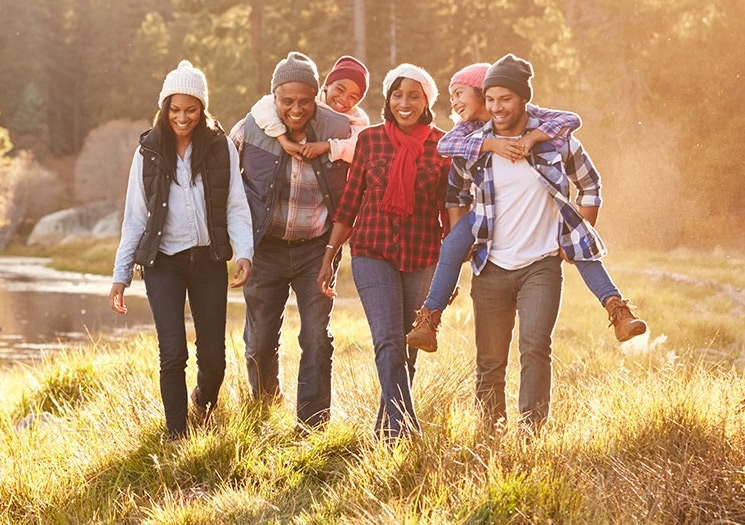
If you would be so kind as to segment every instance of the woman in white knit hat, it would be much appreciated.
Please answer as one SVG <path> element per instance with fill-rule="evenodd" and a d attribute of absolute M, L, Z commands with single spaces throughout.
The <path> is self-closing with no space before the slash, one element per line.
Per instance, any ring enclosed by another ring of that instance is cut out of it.
<path fill-rule="evenodd" d="M 384 124 L 368 127 L 360 133 L 344 194 L 340 202 L 318 282 L 323 293 L 334 294 L 329 285 L 333 277 L 332 262 L 339 247 L 350 236 L 353 277 L 371 329 L 381 392 L 376 432 L 388 441 L 419 430 L 411 393 L 417 350 L 406 346 L 405 335 L 411 328 L 417 310 L 426 295 L 436 264 L 447 218 L 444 203 L 450 160 L 437 154 L 437 142 L 445 133 L 432 125 L 433 115 L 431 109 L 439 93 L 432 77 L 422 68 L 409 64 L 403 64 L 388 72 L 383 83 L 385 102 L 383 110 Z"/>
<path fill-rule="evenodd" d="M 145 284 L 158 335 L 160 363 L 160 386 L 169 440 L 185 436 L 187 428 L 187 392 L 185 372 L 188 357 L 184 312 L 187 293 L 196 333 L 197 383 L 190 395 L 197 418 L 205 422 L 216 405 L 225 370 L 225 332 L 228 277 L 226 263 L 235 252 L 236 270 L 231 287 L 242 287 L 250 276 L 253 247 L 251 217 L 240 176 L 238 154 L 208 110 L 208 90 L 204 74 L 185 60 L 166 76 L 159 98 L 153 127 L 142 135 L 131 166 L 120 244 L 116 256 L 112 287 L 109 298 L 111 308 L 122 314 L 126 313 L 124 290 L 131 283 L 135 263 L 143 267 Z"/>

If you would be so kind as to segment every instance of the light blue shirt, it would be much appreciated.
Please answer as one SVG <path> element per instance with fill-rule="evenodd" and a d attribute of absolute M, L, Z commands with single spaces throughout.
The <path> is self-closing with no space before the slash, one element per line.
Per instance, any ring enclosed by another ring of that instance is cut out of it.
<path fill-rule="evenodd" d="M 193 186 L 191 182 L 191 160 L 192 146 L 190 143 L 183 159 L 177 156 L 176 177 L 178 184 L 172 181 L 169 192 L 167 217 L 162 231 L 159 251 L 167 255 L 172 255 L 196 246 L 208 246 L 210 242 L 207 224 L 207 215 L 202 176 L 198 175 Z M 133 276 L 134 254 L 145 229 L 148 214 L 142 175 L 143 157 L 138 148 L 135 152 L 130 171 L 120 244 L 116 254 L 113 281 L 130 285 Z M 253 233 L 251 217 L 240 174 L 238 153 L 232 141 L 227 141 L 230 157 L 230 179 L 227 203 L 227 228 L 236 259 L 244 258 L 253 260 Z"/>

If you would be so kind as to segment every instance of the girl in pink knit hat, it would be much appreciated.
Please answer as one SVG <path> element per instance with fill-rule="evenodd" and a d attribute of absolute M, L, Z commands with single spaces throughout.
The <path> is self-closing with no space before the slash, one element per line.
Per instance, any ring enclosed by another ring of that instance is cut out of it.
<path fill-rule="evenodd" d="M 276 111 L 273 94 L 265 95 L 250 110 L 257 124 L 269 137 L 276 137 L 286 152 L 300 160 L 304 158 L 314 158 L 326 152 L 331 161 L 342 160 L 351 164 L 359 132 L 370 125 L 369 117 L 358 105 L 365 97 L 369 82 L 369 74 L 365 65 L 354 57 L 342 56 L 336 62 L 327 76 L 323 85 L 317 96 L 318 103 L 346 116 L 350 120 L 352 135 L 347 139 L 330 139 L 325 142 L 298 144 L 290 140 L 286 135 L 286 129 Z"/>
<path fill-rule="evenodd" d="M 492 152 L 513 162 L 525 158 L 536 143 L 550 140 L 555 147 L 562 147 L 566 141 L 568 133 L 577 130 L 581 124 L 579 116 L 573 113 L 544 109 L 531 104 L 526 105 L 528 116 L 537 118 L 541 125 L 516 140 L 503 140 L 471 133 L 482 128 L 490 119 L 482 92 L 482 85 L 491 65 L 484 62 L 464 67 L 452 77 L 449 87 L 452 110 L 460 119 L 454 128 L 438 142 L 438 152 L 444 156 L 465 159 L 467 163 L 474 163 L 483 152 Z M 426 300 L 418 313 L 412 331 L 407 334 L 407 343 L 412 347 L 431 352 L 437 351 L 437 336 L 442 312 L 457 293 L 457 286 L 462 262 L 467 259 L 475 238 L 470 228 L 470 220 L 467 215 L 450 227 L 451 231 L 443 243 L 436 271 Z M 602 282 L 603 293 L 610 289 L 614 290 L 610 297 L 601 295 L 600 288 L 589 287 L 607 309 L 618 340 L 623 341 L 646 332 L 646 324 L 631 313 L 600 261 L 591 261 L 592 266 L 577 262 L 577 267 L 586 282 Z M 604 300 L 618 296 L 625 315 L 616 315 Z M 586 276 L 585 272 L 594 274 L 596 278 L 592 279 Z"/>

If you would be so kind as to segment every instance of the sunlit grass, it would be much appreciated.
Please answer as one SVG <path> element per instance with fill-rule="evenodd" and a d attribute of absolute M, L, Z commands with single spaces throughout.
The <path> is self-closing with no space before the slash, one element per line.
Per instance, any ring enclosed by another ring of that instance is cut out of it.
<path fill-rule="evenodd" d="M 699 259 L 672 254 L 669 263 L 654 253 L 609 259 L 610 272 L 650 325 L 650 335 L 620 346 L 614 339 L 603 309 L 583 285 L 575 269 L 565 267 L 565 294 L 555 337 L 552 417 L 538 438 L 527 444 L 515 433 L 516 399 L 519 376 L 517 351 L 511 357 L 508 380 L 509 421 L 505 429 L 494 433 L 481 427 L 473 403 L 474 351 L 468 273 L 463 278 L 461 295 L 445 314 L 440 352 L 420 355 L 414 391 L 423 435 L 392 448 L 378 445 L 371 433 L 379 395 L 368 326 L 345 273 L 340 284 L 341 300 L 333 316 L 335 343 L 333 416 L 328 430 L 300 438 L 294 431 L 294 399 L 298 359 L 296 310 L 289 308 L 283 335 L 282 372 L 285 402 L 266 407 L 249 400 L 241 335 L 237 329 L 228 334 L 228 371 L 212 426 L 191 428 L 190 438 L 177 443 L 163 442 L 164 424 L 157 380 L 157 341 L 147 334 L 121 344 L 96 343 L 35 365 L 10 367 L 0 375 L 0 386 L 6 394 L 0 416 L 0 523 L 294 523 L 298 524 L 357 523 L 700 523 L 745 521 L 745 432 L 742 309 L 713 284 L 685 283 L 642 273 L 652 267 L 741 289 L 739 271 L 728 280 L 728 268 L 742 268 L 744 262 L 717 255 Z M 21 430 L 17 424 L 45 411 L 50 414 Z M 190 386 L 196 381 L 193 358 L 186 373 Z"/>

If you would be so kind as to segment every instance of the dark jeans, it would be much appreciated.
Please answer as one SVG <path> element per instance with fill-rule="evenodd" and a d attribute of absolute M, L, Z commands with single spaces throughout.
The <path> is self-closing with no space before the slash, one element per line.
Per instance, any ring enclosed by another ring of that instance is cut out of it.
<path fill-rule="evenodd" d="M 552 334 L 560 307 L 563 280 L 560 256 L 546 258 L 521 269 L 509 271 L 488 263 L 479 275 L 473 277 L 471 294 L 473 301 L 477 357 L 476 395 L 487 420 L 493 423 L 506 416 L 505 388 L 508 357 L 516 313 L 519 317 L 519 346 L 521 370 L 518 406 L 523 421 L 539 425 L 548 418 L 551 393 Z"/>
<path fill-rule="evenodd" d="M 405 433 L 419 430 L 419 424 L 415 414 L 411 388 L 416 368 L 417 350 L 406 345 L 405 336 L 410 331 L 418 309 L 425 297 L 434 271 L 434 265 L 417 272 L 400 272 L 384 260 L 353 256 L 352 261 L 353 277 L 370 327 L 375 353 L 375 361 L 381 387 L 381 397 L 375 429 L 378 435 L 382 432 L 386 439 L 392 440 Z"/>
<path fill-rule="evenodd" d="M 183 251 L 171 256 L 158 252 L 154 266 L 145 269 L 144 278 L 148 297 L 157 330 L 160 359 L 160 388 L 165 410 L 167 428 L 170 435 L 182 434 L 186 431 L 187 411 L 187 391 L 185 373 L 188 357 L 184 310 L 187 294 L 196 332 L 197 380 L 200 395 L 199 403 L 204 406 L 216 404 L 225 369 L 225 335 L 227 292 L 227 271 L 225 262 L 215 262 L 210 259 L 208 247 L 201 247 Z"/>
<path fill-rule="evenodd" d="M 246 359 L 250 388 L 255 398 L 282 396 L 279 375 L 279 342 L 285 309 L 291 286 L 295 293 L 301 324 L 298 340 L 301 351 L 297 393 L 297 416 L 300 421 L 310 426 L 322 425 L 330 416 L 333 337 L 330 331 L 330 317 L 334 301 L 322 294 L 316 281 L 323 260 L 328 234 L 305 242 L 290 243 L 269 237 L 264 238 L 256 250 L 251 277 L 243 289 L 246 303 L 246 325 L 244 331 L 244 340 L 246 344 Z M 338 258 L 333 268 L 338 269 Z"/>
<path fill-rule="evenodd" d="M 451 230 L 444 240 L 441 249 L 440 255 L 429 293 L 424 303 L 430 310 L 444 311 L 457 285 L 464 260 L 475 240 L 471 228 L 469 217 L 475 212 L 471 211 L 468 215 L 461 218 Z M 589 290 L 597 297 L 604 306 L 606 299 L 614 295 L 621 297 L 621 293 L 612 280 L 601 260 L 592 261 L 575 261 L 574 263 Z"/>

